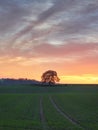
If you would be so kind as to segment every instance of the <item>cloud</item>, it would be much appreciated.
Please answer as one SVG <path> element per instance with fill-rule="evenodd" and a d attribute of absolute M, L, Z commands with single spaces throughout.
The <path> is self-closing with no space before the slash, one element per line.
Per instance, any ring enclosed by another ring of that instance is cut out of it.
<path fill-rule="evenodd" d="M 91 51 L 96 49 L 97 51 L 98 47 L 98 44 L 96 43 L 78 43 L 80 42 L 76 43 L 72 42 L 71 43 L 67 43 L 62 45 L 57 45 L 57 46 L 49 44 L 43 44 L 36 46 L 35 46 L 34 50 L 38 53 L 40 54 L 38 55 L 47 56 L 54 56 L 54 57 L 58 56 L 62 57 L 61 56 L 65 57 L 63 56 L 67 57 L 65 56 L 71 56 L 78 55 L 76 56 L 81 55 L 81 56 L 85 55 L 88 55 Z"/>
<path fill-rule="evenodd" d="M 15 1 L 11 0 L 13 1 L 9 1 L 5 0 L 6 1 L 0 1 L 1 12 L 0 15 L 0 33 L 4 35 L 4 33 L 7 33 L 8 35 L 9 31 L 13 32 L 11 31 L 17 28 L 17 27 L 22 26 L 23 21 L 23 17 L 28 16 L 26 15 L 30 15 L 30 11 L 32 11 L 25 6 L 24 7 L 24 3 L 20 4 L 19 2 Z M 15 33 L 14 31 L 13 33 Z"/>
<path fill-rule="evenodd" d="M 81 10 L 79 11 L 79 13 L 82 13 L 83 15 L 90 15 L 91 14 L 94 15 L 98 11 L 98 2 L 96 0 L 92 1 L 90 0 L 90 1 L 85 1 L 84 4 L 83 3 L 81 3 L 80 7 L 82 5 L 82 7 Z M 86 5 L 86 8 L 85 8 L 85 5 Z M 81 2 L 82 2 L 82 1 Z"/>
<path fill-rule="evenodd" d="M 62 42 L 65 40 L 69 39 L 78 38 L 79 34 L 82 38 L 84 38 L 86 34 L 87 36 L 90 35 L 97 34 L 97 30 L 98 26 L 97 25 L 98 17 L 98 13 L 96 12 L 97 8 L 97 3 L 89 1 L 82 1 L 82 4 L 80 1 L 70 0 L 63 0 L 61 1 L 57 0 L 55 1 L 51 1 L 49 4 L 49 1 L 45 3 L 43 3 L 44 6 L 42 7 L 48 7 L 45 9 L 43 11 L 41 7 L 40 11 L 41 10 L 39 14 L 35 16 L 37 17 L 37 19 L 30 22 L 26 25 L 20 30 L 19 29 L 12 38 L 10 42 L 12 44 L 18 41 L 22 38 L 25 39 L 28 37 L 33 37 L 29 39 L 33 40 L 36 36 L 37 39 L 42 37 L 43 40 L 40 40 L 40 42 L 54 41 L 55 39 Z M 45 31 L 45 24 L 50 28 L 46 28 L 46 30 Z M 39 6 L 41 5 L 37 3 L 38 7 Z M 85 14 L 84 12 L 85 10 Z M 41 32 L 43 33 L 40 33 Z M 80 39 L 81 41 L 81 38 Z"/>
<path fill-rule="evenodd" d="M 81 1 L 73 0 L 46 0 L 48 1 L 42 0 L 32 0 L 27 1 L 23 0 L 22 1 L 16 0 L 12 0 L 11 2 L 7 0 L 3 0 L 5 1 L 0 1 L 0 35 L 1 33 L 0 42 L 0 56 L 8 56 L 17 57 L 19 56 L 31 58 L 32 57 L 38 57 L 43 58 L 52 57 L 65 58 L 67 62 L 69 60 L 67 59 L 76 60 L 74 59 L 79 60 L 82 56 L 83 58 L 87 56 L 90 63 L 90 57 L 94 57 L 90 54 L 92 50 L 96 49 L 98 50 L 97 42 L 98 38 L 97 39 L 98 22 L 97 24 L 98 18 L 98 10 L 97 12 L 98 3 L 94 0 L 95 1 L 89 0 L 85 1 L 85 0 Z M 93 55 L 98 55 L 94 53 L 96 52 L 93 51 Z"/>
<path fill-rule="evenodd" d="M 53 1 L 51 4 L 45 3 L 44 7 L 45 6 L 49 7 L 48 6 L 50 7 L 44 11 L 41 12 L 38 16 L 37 20 L 35 21 L 31 21 L 28 26 L 27 24 L 23 29 L 16 33 L 14 37 L 12 38 L 12 42 L 15 42 L 18 38 L 22 37 L 26 34 L 31 33 L 34 27 L 42 24 L 45 22 L 46 22 L 46 20 L 53 16 L 53 15 L 58 13 L 64 10 L 66 11 L 68 8 L 69 7 L 70 7 L 74 5 L 74 1 L 70 0 L 71 1 L 65 0 L 67 1 L 61 0 L 63 1 L 58 0 L 53 3 Z"/>
<path fill-rule="evenodd" d="M 70 8 L 75 4 L 74 1 L 75 0 L 65 0 L 67 1 L 63 0 L 62 1 L 60 0 L 56 0 L 50 8 L 43 12 L 39 15 L 37 23 L 41 23 L 46 21 L 48 19 L 55 14 L 59 13 L 57 12 L 65 11 L 69 8 Z"/>

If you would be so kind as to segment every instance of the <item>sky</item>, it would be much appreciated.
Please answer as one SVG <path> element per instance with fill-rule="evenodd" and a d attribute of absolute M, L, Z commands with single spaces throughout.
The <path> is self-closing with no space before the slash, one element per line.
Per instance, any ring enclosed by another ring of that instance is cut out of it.
<path fill-rule="evenodd" d="M 25 78 L 32 79 L 41 80 L 42 73 L 48 70 L 52 70 L 57 71 L 61 83 L 98 83 L 98 0 L 40 0 L 0 0 L 0 78 Z"/>

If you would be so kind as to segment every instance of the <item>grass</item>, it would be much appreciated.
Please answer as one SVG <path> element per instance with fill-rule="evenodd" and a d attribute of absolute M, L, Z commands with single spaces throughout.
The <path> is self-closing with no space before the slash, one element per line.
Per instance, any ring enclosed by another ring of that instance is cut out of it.
<path fill-rule="evenodd" d="M 98 93 L 73 93 L 75 94 L 71 93 L 67 93 L 69 94 L 61 94 L 54 96 L 54 99 L 59 106 L 60 106 L 61 110 L 68 114 L 70 117 L 77 121 L 84 127 L 87 129 L 91 130 L 95 129 L 93 130 L 98 130 Z"/>
<path fill-rule="evenodd" d="M 9 130 L 10 130 L 10 126 L 12 129 L 13 127 L 17 128 L 21 128 L 26 129 L 26 128 L 31 129 L 31 128 L 35 130 L 39 130 L 41 129 L 41 125 L 39 115 L 39 97 L 38 95 L 24 94 L 2 94 L 4 95 L 0 95 L 0 126 L 6 128 L 4 127 L 9 127 Z"/>
<path fill-rule="evenodd" d="M 51 103 L 49 99 L 49 97 L 45 96 L 44 95 L 43 103 L 45 115 L 47 121 L 47 125 L 48 125 L 50 129 L 48 130 L 66 130 L 64 129 L 71 130 L 82 130 L 82 129 L 78 127 L 79 126 L 73 124 L 61 115 L 54 107 Z"/>
<path fill-rule="evenodd" d="M 20 86 L 14 85 L 16 86 L 0 86 L 0 130 L 51 130 L 98 130 L 98 86 L 96 85 L 77 85 L 59 86 L 46 87 L 27 85 L 18 85 Z M 83 128 L 79 128 L 79 126 L 74 124 L 67 119 L 58 112 L 50 100 L 50 96 L 52 97 L 54 101 L 57 105 L 60 110 L 73 120 L 79 123 Z M 41 118 L 40 112 L 41 110 L 40 105 L 40 101 L 42 98 L 42 106 L 43 114 Z M 44 124 L 47 127 L 43 127 Z M 43 122 L 42 118 L 44 118 Z"/>

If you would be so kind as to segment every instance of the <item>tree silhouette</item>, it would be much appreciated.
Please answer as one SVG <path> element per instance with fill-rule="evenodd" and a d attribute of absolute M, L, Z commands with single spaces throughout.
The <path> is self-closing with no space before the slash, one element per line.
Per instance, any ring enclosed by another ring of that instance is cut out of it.
<path fill-rule="evenodd" d="M 47 70 L 49 71 L 44 72 L 41 77 L 42 81 L 42 83 L 44 83 L 55 84 L 57 81 L 58 83 L 60 79 L 58 78 L 57 73 L 58 72 L 51 70 Z"/>

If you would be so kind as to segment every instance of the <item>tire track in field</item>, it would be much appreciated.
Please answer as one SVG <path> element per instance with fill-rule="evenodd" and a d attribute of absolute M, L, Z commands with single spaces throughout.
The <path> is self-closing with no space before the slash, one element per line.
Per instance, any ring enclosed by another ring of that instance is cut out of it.
<path fill-rule="evenodd" d="M 79 127 L 80 128 L 84 129 L 82 130 L 87 130 L 87 129 L 80 125 L 80 123 L 74 119 L 69 115 L 63 112 L 56 103 L 50 95 L 49 98 L 51 102 L 54 107 L 59 113 L 73 124 Z"/>
<path fill-rule="evenodd" d="M 40 118 L 42 123 L 43 129 L 44 130 L 48 130 L 49 128 L 46 122 L 43 109 L 43 100 L 41 96 L 40 101 Z"/>

